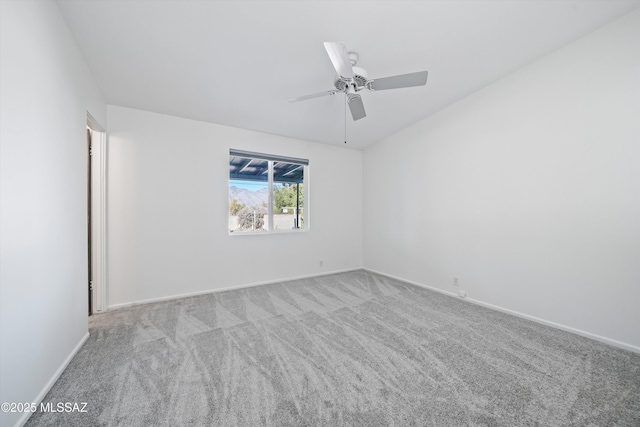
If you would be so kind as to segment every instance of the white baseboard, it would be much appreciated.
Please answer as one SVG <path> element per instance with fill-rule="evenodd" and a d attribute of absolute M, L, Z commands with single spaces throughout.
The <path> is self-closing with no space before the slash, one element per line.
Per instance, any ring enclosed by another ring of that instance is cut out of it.
<path fill-rule="evenodd" d="M 385 273 L 375 270 L 368 268 L 363 267 L 363 271 L 364 270 L 380 275 L 387 277 L 406 283 L 434 291 L 448 296 L 457 297 L 455 293 L 450 292 L 437 288 L 433 287 L 420 283 L 409 280 L 396 276 Z"/>
<path fill-rule="evenodd" d="M 286 278 L 277 279 L 266 281 L 246 284 L 236 285 L 227 287 L 187 293 L 148 299 L 111 305 L 108 306 L 108 310 L 113 310 L 138 305 L 171 300 L 195 296 L 228 291 L 241 289 L 265 285 L 296 280 L 311 278 L 352 271 L 360 270 L 363 269 L 359 267 L 357 268 L 353 268 L 320 273 Z"/>
<path fill-rule="evenodd" d="M 612 339 L 561 324 L 536 317 L 508 309 L 471 298 L 459 298 L 471 303 L 526 319 L 569 332 L 607 344 L 616 347 L 631 351 L 636 353 L 640 353 L 640 347 L 636 346 Z"/>
<path fill-rule="evenodd" d="M 301 276 L 292 277 L 239 285 L 221 288 L 175 295 L 117 304 L 108 306 L 108 310 L 112 310 L 131 306 L 151 303 L 227 291 L 235 290 L 276 283 L 322 276 L 358 270 L 364 270 L 436 292 L 464 301 L 491 309 L 509 314 L 572 333 L 636 353 L 640 353 L 640 347 L 605 337 L 568 326 L 543 319 L 471 298 L 460 298 L 457 294 L 431 286 L 392 275 L 368 268 L 354 268 Z"/>
<path fill-rule="evenodd" d="M 607 344 L 616 347 L 636 353 L 640 353 L 640 347 L 605 337 L 561 324 L 536 317 L 498 306 L 475 299 L 471 298 L 460 298 L 457 294 L 420 283 L 408 280 L 367 268 L 362 269 L 410 284 L 427 289 L 456 298 L 460 300 L 512 315 L 569 332 Z"/>
<path fill-rule="evenodd" d="M 46 395 L 56 382 L 85 342 L 90 336 L 89 332 L 87 332 L 53 375 L 35 399 L 30 402 L 40 405 L 40 404 Z M 14 427 L 23 427 L 32 414 L 32 412 L 25 412 L 16 423 Z"/>

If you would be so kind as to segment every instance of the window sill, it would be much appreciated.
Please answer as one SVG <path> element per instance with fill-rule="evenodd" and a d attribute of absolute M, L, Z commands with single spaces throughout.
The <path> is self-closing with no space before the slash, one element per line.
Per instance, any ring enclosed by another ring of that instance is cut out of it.
<path fill-rule="evenodd" d="M 309 231 L 308 227 L 303 229 L 279 230 L 266 231 L 262 232 L 257 232 L 247 231 L 243 232 L 239 231 L 235 232 L 228 232 L 228 236 L 254 236 L 287 234 L 305 233 Z"/>

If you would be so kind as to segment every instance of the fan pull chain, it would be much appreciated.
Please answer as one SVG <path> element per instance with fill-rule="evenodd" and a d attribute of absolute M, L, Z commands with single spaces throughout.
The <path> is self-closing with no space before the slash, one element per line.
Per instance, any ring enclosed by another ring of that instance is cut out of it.
<path fill-rule="evenodd" d="M 344 117 L 344 142 L 346 145 L 347 141 L 347 96 L 345 96 L 345 100 Z"/>

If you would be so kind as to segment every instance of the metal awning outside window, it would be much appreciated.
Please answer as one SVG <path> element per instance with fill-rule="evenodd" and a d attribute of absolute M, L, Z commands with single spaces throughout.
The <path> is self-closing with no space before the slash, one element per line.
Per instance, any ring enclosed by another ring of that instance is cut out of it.
<path fill-rule="evenodd" d="M 304 179 L 304 166 L 308 164 L 308 160 L 260 154 L 235 150 L 231 150 L 229 163 L 230 171 L 230 179 L 235 180 L 260 181 L 268 181 L 268 162 L 273 160 L 273 182 L 280 183 L 303 183 Z"/>

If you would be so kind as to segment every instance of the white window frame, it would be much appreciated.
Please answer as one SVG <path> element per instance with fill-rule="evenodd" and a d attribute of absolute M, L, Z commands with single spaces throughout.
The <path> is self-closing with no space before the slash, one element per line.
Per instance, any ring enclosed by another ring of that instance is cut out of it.
<path fill-rule="evenodd" d="M 229 149 L 229 160 L 233 157 L 252 158 L 262 160 L 268 162 L 268 205 L 267 210 L 268 226 L 266 230 L 258 231 L 236 231 L 228 230 L 229 236 L 252 235 L 264 235 L 286 233 L 294 233 L 305 232 L 309 230 L 309 211 L 308 207 L 309 193 L 309 159 L 304 159 L 277 155 L 253 152 L 234 149 Z M 302 228 L 280 229 L 274 229 L 274 163 L 285 163 L 302 165 L 303 169 L 303 179 L 304 193 L 302 201 L 302 205 L 304 208 L 304 225 Z M 228 175 L 230 185 L 232 178 Z M 232 202 L 228 199 L 227 206 Z"/>

